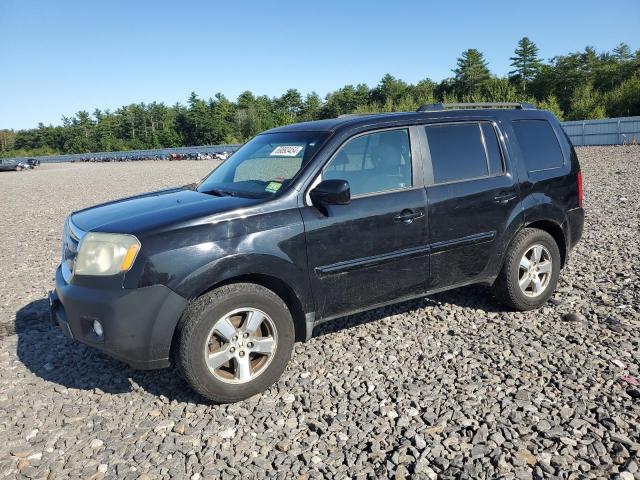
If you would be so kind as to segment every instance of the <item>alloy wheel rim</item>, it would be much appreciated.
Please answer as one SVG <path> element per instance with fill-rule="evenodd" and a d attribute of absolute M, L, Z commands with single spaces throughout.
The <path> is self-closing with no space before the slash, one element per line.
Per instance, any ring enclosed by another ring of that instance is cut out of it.
<path fill-rule="evenodd" d="M 550 282 L 552 273 L 552 259 L 549 250 L 544 246 L 540 244 L 535 244 L 527 249 L 521 259 L 519 265 L 518 283 L 521 290 L 524 295 L 531 298 L 537 297 L 545 291 Z"/>
<path fill-rule="evenodd" d="M 277 348 L 277 332 L 273 320 L 264 312 L 256 308 L 244 307 L 233 310 L 216 321 L 207 338 L 204 350 L 205 360 L 211 374 L 217 379 L 226 383 L 237 384 L 249 382 L 253 380 L 265 371 L 273 359 Z"/>

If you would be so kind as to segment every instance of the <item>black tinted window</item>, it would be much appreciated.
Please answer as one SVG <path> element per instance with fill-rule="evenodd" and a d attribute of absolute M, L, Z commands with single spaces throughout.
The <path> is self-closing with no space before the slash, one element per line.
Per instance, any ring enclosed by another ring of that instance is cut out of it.
<path fill-rule="evenodd" d="M 522 153 L 526 164 L 529 171 L 533 171 L 561 167 L 564 161 L 563 154 L 554 131 L 550 124 L 544 120 L 519 120 L 512 123 Z"/>
<path fill-rule="evenodd" d="M 431 158 L 435 183 L 441 183 L 488 176 L 488 167 L 480 129 L 478 123 L 460 124 L 453 124 L 426 126 L 426 130 Z"/>
<path fill-rule="evenodd" d="M 352 196 L 411 187 L 412 183 L 412 174 L 409 135 L 406 129 L 374 133 L 357 137 L 347 142 L 332 159 L 323 172 L 323 179 L 340 179 L 349 181 Z"/>
<path fill-rule="evenodd" d="M 481 126 L 484 135 L 489 161 L 489 169 L 491 175 L 498 175 L 503 173 L 503 162 L 500 148 L 499 147 L 498 141 L 494 127 L 489 123 L 482 123 Z"/>

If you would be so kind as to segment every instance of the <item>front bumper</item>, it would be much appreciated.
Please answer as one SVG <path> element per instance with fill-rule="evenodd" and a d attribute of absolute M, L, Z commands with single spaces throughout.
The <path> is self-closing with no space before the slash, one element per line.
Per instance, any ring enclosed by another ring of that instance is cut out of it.
<path fill-rule="evenodd" d="M 56 272 L 56 288 L 49 296 L 49 308 L 52 322 L 60 328 L 65 335 L 84 344 L 94 347 L 117 359 L 125 362 L 137 369 L 151 369 L 168 367 L 170 363 L 169 355 L 174 331 L 180 317 L 187 303 L 185 299 L 165 286 L 157 285 L 135 289 L 117 289 L 113 290 L 74 285 L 66 282 L 59 266 Z M 103 327 L 103 336 L 97 336 L 92 326 L 96 319 Z"/>

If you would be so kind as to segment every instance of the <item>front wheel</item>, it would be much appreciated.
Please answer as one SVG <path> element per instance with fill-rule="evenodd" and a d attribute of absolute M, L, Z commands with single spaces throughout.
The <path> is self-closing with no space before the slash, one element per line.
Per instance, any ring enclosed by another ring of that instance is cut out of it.
<path fill-rule="evenodd" d="M 238 283 L 224 286 L 214 290 L 195 300 L 185 313 L 179 337 L 177 364 L 185 378 L 196 391 L 205 397 L 219 403 L 235 402 L 252 396 L 268 388 L 280 377 L 290 359 L 295 337 L 292 317 L 286 305 L 281 298 L 271 291 L 261 286 L 247 283 Z"/>
<path fill-rule="evenodd" d="M 553 294 L 557 285 L 561 263 L 560 254 L 558 247 L 553 237 L 545 231 L 532 228 L 525 228 L 517 234 L 507 253 L 503 267 L 493 287 L 495 296 L 503 303 L 518 310 L 529 310 L 537 308 L 546 303 Z"/>

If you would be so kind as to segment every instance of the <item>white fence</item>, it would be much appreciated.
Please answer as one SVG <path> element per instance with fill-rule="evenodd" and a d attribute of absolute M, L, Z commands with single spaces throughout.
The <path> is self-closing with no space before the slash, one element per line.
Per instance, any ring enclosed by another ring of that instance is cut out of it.
<path fill-rule="evenodd" d="M 561 122 L 563 128 L 570 138 L 574 146 L 601 145 L 617 145 L 637 143 L 640 144 L 640 116 L 626 117 L 594 120 L 576 121 L 571 121 Z"/>

